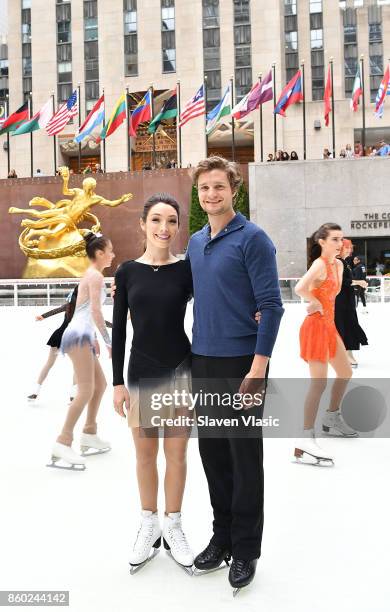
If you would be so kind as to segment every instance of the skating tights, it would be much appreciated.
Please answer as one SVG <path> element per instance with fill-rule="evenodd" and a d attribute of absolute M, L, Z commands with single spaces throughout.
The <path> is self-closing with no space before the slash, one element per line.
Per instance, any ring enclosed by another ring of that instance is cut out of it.
<path fill-rule="evenodd" d="M 50 347 L 48 358 L 38 378 L 37 383 L 40 385 L 42 385 L 55 362 L 59 353 L 59 349 L 54 347 Z M 75 377 L 73 374 L 73 384 L 76 384 Z"/>
<path fill-rule="evenodd" d="M 62 444 L 71 445 L 73 438 L 73 434 L 74 428 L 85 406 L 88 405 L 87 416 L 85 425 L 83 429 L 83 433 L 95 434 L 97 429 L 96 418 L 102 397 L 107 385 L 103 372 L 97 357 L 93 353 L 89 345 L 85 345 L 81 347 L 76 347 L 68 352 L 73 364 L 77 387 L 77 393 L 69 407 L 67 417 L 60 435 L 56 440 Z"/>

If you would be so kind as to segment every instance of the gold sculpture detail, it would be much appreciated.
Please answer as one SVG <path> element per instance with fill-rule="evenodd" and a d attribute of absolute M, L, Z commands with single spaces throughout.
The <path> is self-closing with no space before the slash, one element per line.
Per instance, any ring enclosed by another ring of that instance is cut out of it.
<path fill-rule="evenodd" d="M 21 225 L 24 229 L 19 238 L 20 247 L 27 257 L 37 259 L 55 259 L 74 256 L 85 257 L 85 243 L 82 237 L 89 231 L 98 232 L 100 228 L 100 223 L 97 217 L 88 211 L 91 207 L 97 205 L 115 207 L 129 200 L 134 196 L 130 193 L 125 194 L 116 200 L 108 200 L 95 193 L 96 181 L 92 176 L 84 179 L 82 189 L 68 187 L 69 179 L 69 168 L 61 167 L 59 171 L 63 181 L 63 195 L 74 197 L 70 200 L 66 199 L 59 200 L 54 204 L 43 197 L 34 197 L 29 203 L 29 207 L 41 207 L 47 209 L 42 211 L 38 210 L 21 209 L 13 207 L 8 208 L 10 214 L 26 214 L 33 216 L 36 220 L 26 219 L 22 220 Z M 93 223 L 91 230 L 82 229 L 78 227 L 79 223 L 89 221 Z"/>

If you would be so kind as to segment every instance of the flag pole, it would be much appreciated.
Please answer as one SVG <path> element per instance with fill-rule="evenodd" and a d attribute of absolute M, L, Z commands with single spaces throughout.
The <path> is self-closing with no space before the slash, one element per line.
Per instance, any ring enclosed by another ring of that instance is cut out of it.
<path fill-rule="evenodd" d="M 9 131 L 7 131 L 7 157 L 8 175 L 10 172 L 10 140 Z M 9 112 L 10 108 L 9 103 L 9 94 L 6 94 L 6 98 L 7 118 L 9 117 Z"/>
<path fill-rule="evenodd" d="M 57 165 L 57 150 L 56 135 L 53 135 L 53 142 L 54 162 L 54 176 L 56 175 Z M 55 113 L 55 95 L 53 91 L 52 96 L 52 104 L 53 116 Z"/>
<path fill-rule="evenodd" d="M 366 131 L 365 98 L 365 85 L 364 78 L 365 80 L 364 67 L 364 56 L 365 55 L 361 54 L 360 59 L 361 76 L 362 98 L 362 138 L 363 156 L 365 156 L 366 142 Z"/>
<path fill-rule="evenodd" d="M 333 57 L 331 57 L 329 61 L 330 62 L 331 72 L 331 86 L 332 94 L 331 98 L 332 102 L 332 145 L 333 159 L 335 159 L 336 155 L 335 131 L 335 112 L 334 89 L 334 82 L 333 61 Z"/>
<path fill-rule="evenodd" d="M 233 116 L 232 117 L 232 160 L 234 163 L 235 159 L 235 120 Z M 230 79 L 231 97 L 231 109 L 233 109 L 235 104 L 234 103 L 234 82 L 233 75 Z"/>
<path fill-rule="evenodd" d="M 306 159 L 306 150 L 307 146 L 306 133 L 306 116 L 305 93 L 305 63 L 303 59 L 301 63 L 302 84 L 303 104 L 302 103 L 303 119 L 303 157 L 305 161 Z"/>
<path fill-rule="evenodd" d="M 260 159 L 262 163 L 263 161 L 263 119 L 262 104 L 259 105 L 260 126 Z M 262 73 L 260 73 L 258 78 L 259 80 L 260 88 L 261 90 L 262 77 Z"/>
<path fill-rule="evenodd" d="M 102 142 L 103 154 L 103 169 L 105 173 L 106 171 L 106 144 L 105 139 L 104 137 Z M 104 88 L 103 86 L 102 90 L 104 98 L 103 105 L 104 103 L 103 125 L 102 123 L 103 130 L 104 130 L 106 122 L 105 113 L 105 107 L 106 109 L 105 103 Z"/>
<path fill-rule="evenodd" d="M 276 106 L 276 66 L 275 61 L 272 65 L 273 77 L 273 96 L 274 110 Z M 274 126 L 274 154 L 276 158 L 277 146 L 277 130 L 276 117 L 276 113 L 273 113 L 274 117 L 273 116 Z"/>
<path fill-rule="evenodd" d="M 78 94 L 78 114 L 79 130 L 80 132 L 81 122 L 81 106 L 80 102 L 81 92 L 81 84 L 79 83 L 77 88 Z M 80 175 L 81 171 L 81 142 L 79 142 L 78 145 L 78 172 Z"/>
<path fill-rule="evenodd" d="M 154 170 L 156 167 L 156 141 L 155 136 L 156 132 L 154 130 L 152 137 L 152 144 L 153 148 L 152 155 L 152 166 Z M 151 104 L 151 109 L 152 121 L 154 118 L 154 89 L 153 85 L 150 86 Z"/>
<path fill-rule="evenodd" d="M 152 137 L 153 149 L 152 162 L 152 166 L 154 170 L 156 167 L 156 148 L 155 131 L 154 131 Z M 152 84 L 149 89 L 150 90 L 151 100 L 151 107 L 152 121 L 154 118 L 154 88 Z"/>
<path fill-rule="evenodd" d="M 131 152 L 130 129 L 130 116 L 129 93 L 129 87 L 126 87 L 126 109 L 127 143 L 127 169 L 130 173 L 131 169 Z"/>
<path fill-rule="evenodd" d="M 34 166 L 33 159 L 33 133 L 31 130 L 30 135 L 30 174 L 32 179 L 34 173 L 33 170 L 33 164 Z M 33 107 L 32 96 L 32 92 L 30 92 L 29 95 L 29 101 L 28 99 L 29 107 L 29 118 L 31 121 L 31 119 L 33 115 Z"/>
<path fill-rule="evenodd" d="M 204 88 L 205 108 L 205 154 L 207 158 L 208 156 L 208 144 L 207 123 L 207 75 L 204 75 Z"/>
<path fill-rule="evenodd" d="M 177 133 L 178 155 L 178 167 L 181 168 L 182 166 L 182 148 L 181 129 L 180 125 L 181 103 L 181 90 L 180 79 L 177 82 L 177 120 L 176 118 L 177 126 Z"/>

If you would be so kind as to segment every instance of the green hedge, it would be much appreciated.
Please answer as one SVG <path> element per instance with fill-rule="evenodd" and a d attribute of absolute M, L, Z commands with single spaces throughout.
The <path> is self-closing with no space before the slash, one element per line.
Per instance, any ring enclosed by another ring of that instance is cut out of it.
<path fill-rule="evenodd" d="M 189 222 L 189 229 L 190 235 L 200 230 L 208 221 L 207 215 L 203 210 L 200 205 L 198 196 L 198 192 L 195 186 L 192 186 Z M 249 220 L 249 196 L 245 184 L 242 183 L 235 199 L 234 208 L 236 212 L 241 212 Z"/>

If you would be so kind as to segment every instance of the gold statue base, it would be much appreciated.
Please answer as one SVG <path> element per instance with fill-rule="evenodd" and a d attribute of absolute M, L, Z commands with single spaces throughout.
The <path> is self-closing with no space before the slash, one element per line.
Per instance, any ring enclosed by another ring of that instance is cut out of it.
<path fill-rule="evenodd" d="M 43 259 L 27 258 L 27 264 L 23 272 L 22 278 L 27 279 L 50 278 L 81 278 L 89 266 L 88 257 L 68 256 L 63 258 L 51 259 Z"/>
<path fill-rule="evenodd" d="M 69 245 L 80 241 L 80 234 L 72 230 L 59 238 L 50 238 L 42 237 L 39 241 L 38 253 L 41 249 L 43 257 L 27 257 L 27 264 L 23 273 L 23 278 L 31 279 L 36 278 L 81 278 L 89 266 L 89 261 L 84 252 L 77 255 L 65 255 L 61 257 L 51 258 L 45 258 L 44 254 L 52 248 L 63 249 L 64 253 Z"/>

